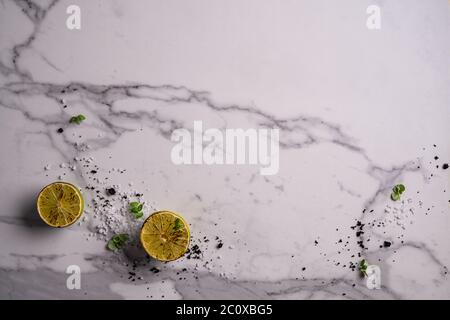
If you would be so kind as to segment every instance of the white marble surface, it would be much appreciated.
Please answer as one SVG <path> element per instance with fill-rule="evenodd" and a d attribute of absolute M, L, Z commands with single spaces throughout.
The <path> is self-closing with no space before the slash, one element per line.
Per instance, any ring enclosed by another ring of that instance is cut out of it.
<path fill-rule="evenodd" d="M 372 299 L 450 298 L 450 284 L 447 268 L 450 264 L 450 171 L 440 167 L 450 161 L 449 129 L 450 117 L 450 8 L 448 0 L 352 1 L 191 1 L 13 1 L 1 0 L 0 11 L 0 299 L 90 299 L 94 298 L 171 299 L 245 298 L 268 299 Z M 280 128 L 280 172 L 273 176 L 260 176 L 257 166 L 175 166 L 170 160 L 170 133 L 177 127 L 191 128 L 194 120 L 202 120 L 207 127 L 228 128 Z M 181 212 L 191 223 L 193 241 L 203 251 L 199 259 L 182 259 L 167 265 L 147 259 L 139 246 L 131 242 L 123 252 L 113 253 L 105 249 L 106 238 L 116 231 L 138 232 L 139 224 L 126 213 L 126 202 L 116 194 L 109 209 L 97 209 L 92 200 L 113 184 L 120 193 L 142 192 L 146 216 L 156 209 L 170 209 Z M 34 209 L 35 196 L 45 184 L 60 179 L 79 185 L 88 202 L 82 223 L 63 230 L 43 226 Z M 357 263 L 363 258 L 381 267 L 382 289 L 368 290 L 358 271 L 349 269 L 349 262 Z M 381 6 L 382 30 L 366 29 L 366 7 L 372 4 Z M 66 29 L 66 8 L 73 3 L 81 6 L 81 30 Z M 75 264 L 81 267 L 81 290 L 67 290 L 65 268 Z M 406 185 L 403 204 L 389 200 L 390 188 L 400 181 Z M 104 238 L 96 230 L 107 218 L 119 220 L 108 227 Z M 88 118 L 79 126 L 67 123 L 71 116 L 82 113 Z M 365 225 L 360 237 L 352 227 L 359 221 Z M 225 244 L 218 250 L 216 235 Z M 393 245 L 380 248 L 386 240 Z"/>

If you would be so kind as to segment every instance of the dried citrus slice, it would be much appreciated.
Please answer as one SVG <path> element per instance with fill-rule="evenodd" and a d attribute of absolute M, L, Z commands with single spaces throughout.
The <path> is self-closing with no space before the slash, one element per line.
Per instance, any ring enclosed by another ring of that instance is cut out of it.
<path fill-rule="evenodd" d="M 40 216 L 44 222 L 53 227 L 66 227 L 76 222 L 83 212 L 84 208 L 84 201 L 81 193 L 77 187 L 69 183 L 63 182 L 55 182 L 48 185 L 42 189 L 38 196 L 37 203 L 37 209 Z"/>
<path fill-rule="evenodd" d="M 161 261 L 170 261 L 178 259 L 187 251 L 190 240 L 190 231 L 187 222 L 179 215 L 173 212 L 167 211 L 160 211 L 154 213 L 146 219 L 142 227 L 140 237 L 141 242 L 146 252 L 152 257 Z"/>

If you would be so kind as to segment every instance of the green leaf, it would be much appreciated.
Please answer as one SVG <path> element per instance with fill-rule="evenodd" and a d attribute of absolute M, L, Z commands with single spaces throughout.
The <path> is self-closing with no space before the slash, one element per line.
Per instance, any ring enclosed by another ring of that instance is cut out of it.
<path fill-rule="evenodd" d="M 394 201 L 396 201 L 400 200 L 400 197 L 402 193 L 406 190 L 405 186 L 402 184 L 398 184 L 394 186 L 392 190 L 393 191 L 391 195 L 391 199 Z"/>
<path fill-rule="evenodd" d="M 129 238 L 128 234 L 119 234 L 117 235 L 116 235 L 119 240 L 120 238 L 120 241 L 124 242 L 128 240 Z"/>
<path fill-rule="evenodd" d="M 86 117 L 84 115 L 80 114 L 76 116 L 73 116 L 71 117 L 69 122 L 72 123 L 80 124 L 80 123 L 86 119 Z"/>
<path fill-rule="evenodd" d="M 121 249 L 125 243 L 129 238 L 128 234 L 116 234 L 108 241 L 107 246 L 108 249 L 114 251 L 118 249 Z"/>
<path fill-rule="evenodd" d="M 364 259 L 362 260 L 361 261 L 359 265 L 359 269 L 361 273 L 365 276 L 367 276 L 367 274 L 368 262 Z"/>
<path fill-rule="evenodd" d="M 138 202 L 131 202 L 130 205 L 131 208 L 136 208 L 141 204 Z"/>
<path fill-rule="evenodd" d="M 107 244 L 107 248 L 112 251 L 116 251 L 114 250 L 118 249 L 114 241 L 112 239 L 110 240 L 109 240 Z"/>
<path fill-rule="evenodd" d="M 394 193 L 391 193 L 391 198 L 393 201 L 397 201 L 400 200 L 400 194 L 396 193 L 392 192 Z"/>
<path fill-rule="evenodd" d="M 176 217 L 175 223 L 173 229 L 176 231 L 182 228 L 183 226 L 181 219 L 177 218 Z"/>
<path fill-rule="evenodd" d="M 143 204 L 138 202 L 132 202 L 128 205 L 130 205 L 130 209 L 129 210 L 133 215 L 137 220 L 143 216 L 142 208 L 143 210 Z"/>
<path fill-rule="evenodd" d="M 136 207 L 134 207 L 130 209 L 130 212 L 135 214 L 141 211 Z"/>
<path fill-rule="evenodd" d="M 404 185 L 402 184 L 397 184 L 399 185 L 395 185 L 392 190 L 395 193 L 401 195 L 405 190 L 406 189 Z"/>
<path fill-rule="evenodd" d="M 368 266 L 368 262 L 364 259 L 360 261 L 360 267 L 361 267 L 366 269 Z"/>

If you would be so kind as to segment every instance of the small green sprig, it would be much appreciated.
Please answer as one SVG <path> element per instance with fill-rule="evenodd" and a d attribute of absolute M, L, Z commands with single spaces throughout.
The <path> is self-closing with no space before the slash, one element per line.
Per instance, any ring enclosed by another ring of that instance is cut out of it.
<path fill-rule="evenodd" d="M 131 202 L 130 205 L 129 209 L 130 213 L 132 213 L 136 220 L 142 217 L 143 215 L 142 208 L 143 210 L 143 204 L 138 202 Z"/>
<path fill-rule="evenodd" d="M 361 273 L 365 276 L 367 276 L 367 269 L 369 265 L 368 262 L 364 259 L 360 261 L 359 265 L 359 269 Z"/>
<path fill-rule="evenodd" d="M 116 234 L 109 240 L 107 244 L 107 248 L 112 251 L 118 250 L 122 249 L 125 243 L 129 238 L 128 234 Z"/>
<path fill-rule="evenodd" d="M 404 185 L 402 184 L 398 184 L 393 187 L 391 195 L 391 199 L 394 201 L 396 201 L 400 200 L 401 195 L 406 189 Z"/>
<path fill-rule="evenodd" d="M 183 226 L 183 224 L 181 220 L 182 219 L 176 218 L 175 223 L 173 229 L 176 231 L 182 228 Z"/>
<path fill-rule="evenodd" d="M 73 116 L 71 117 L 69 122 L 71 123 L 75 123 L 79 125 L 80 123 L 86 119 L 86 117 L 84 115 L 80 114 L 76 116 Z"/>

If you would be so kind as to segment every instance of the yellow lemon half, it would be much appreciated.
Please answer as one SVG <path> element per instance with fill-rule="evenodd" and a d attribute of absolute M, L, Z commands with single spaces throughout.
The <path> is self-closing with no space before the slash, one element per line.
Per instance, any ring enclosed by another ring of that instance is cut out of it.
<path fill-rule="evenodd" d="M 146 252 L 152 257 L 161 261 L 172 261 L 177 259 L 184 255 L 189 246 L 190 238 L 190 231 L 187 222 L 179 215 L 173 212 L 167 211 L 158 211 L 149 216 L 143 224 L 140 236 L 140 240 Z"/>
<path fill-rule="evenodd" d="M 37 209 L 40 216 L 45 223 L 53 227 L 66 227 L 77 221 L 82 214 L 84 209 L 84 201 L 81 193 L 77 187 L 69 183 L 63 182 L 54 182 L 43 188 L 39 194 L 37 200 Z"/>

